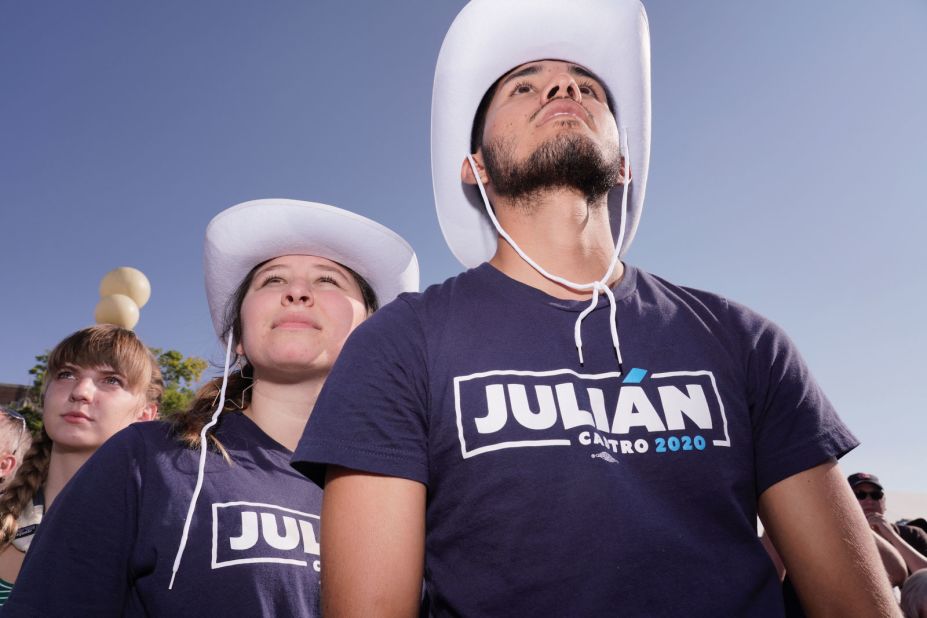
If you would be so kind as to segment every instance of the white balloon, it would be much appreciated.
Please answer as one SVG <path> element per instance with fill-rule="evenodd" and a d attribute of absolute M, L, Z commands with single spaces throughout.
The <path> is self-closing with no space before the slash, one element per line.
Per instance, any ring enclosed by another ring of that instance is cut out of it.
<path fill-rule="evenodd" d="M 139 307 L 133 299 L 126 295 L 122 294 L 113 294 L 102 297 L 95 308 L 94 317 L 96 322 L 100 324 L 113 324 L 131 330 L 138 323 L 140 315 Z"/>
<path fill-rule="evenodd" d="M 130 267 L 119 267 L 106 274 L 101 281 L 99 291 L 101 297 L 117 294 L 121 294 L 130 297 L 139 308 L 143 307 L 149 300 L 151 293 L 151 288 L 149 280 L 140 270 Z"/>

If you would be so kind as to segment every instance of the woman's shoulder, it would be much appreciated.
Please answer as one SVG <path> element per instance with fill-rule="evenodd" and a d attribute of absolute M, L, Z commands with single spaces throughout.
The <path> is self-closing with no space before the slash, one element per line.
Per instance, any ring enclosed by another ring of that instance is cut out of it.
<path fill-rule="evenodd" d="M 133 423 L 113 436 L 108 442 L 122 443 L 132 445 L 136 445 L 141 443 L 153 445 L 164 443 L 169 443 L 175 441 L 173 424 L 167 420 L 160 419 L 149 421 L 141 421 Z"/>
<path fill-rule="evenodd" d="M 138 462 L 145 459 L 148 454 L 183 447 L 175 438 L 172 424 L 163 420 L 135 422 L 109 438 L 94 454 L 89 463 L 95 461 L 106 461 L 111 463 L 121 461 Z"/>

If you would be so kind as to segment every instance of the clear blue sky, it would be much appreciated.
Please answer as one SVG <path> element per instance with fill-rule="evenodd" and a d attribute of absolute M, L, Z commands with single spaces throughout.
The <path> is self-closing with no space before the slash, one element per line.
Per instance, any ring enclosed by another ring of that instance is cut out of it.
<path fill-rule="evenodd" d="M 217 360 L 220 355 L 210 323 L 202 283 L 201 256 L 204 227 L 213 215 L 233 203 L 260 197 L 290 197 L 334 203 L 377 219 L 403 234 L 419 252 L 424 284 L 438 282 L 460 270 L 443 241 L 433 209 L 429 162 L 429 112 L 434 63 L 446 28 L 464 2 L 457 0 L 246 2 L 226 0 L 138 2 L 1 2 L 0 7 L 0 344 L 0 382 L 26 383 L 33 358 L 70 332 L 91 323 L 100 278 L 113 267 L 131 265 L 147 273 L 154 291 L 136 330 L 148 344 Z M 771 317 L 789 331 L 837 408 L 865 444 L 845 459 L 844 469 L 877 471 L 891 489 L 927 492 L 926 411 L 920 392 L 927 369 L 927 279 L 924 275 L 927 211 L 922 184 L 927 166 L 927 4 L 923 0 L 779 2 L 645 0 L 651 20 L 654 117 L 651 175 L 643 218 L 629 261 L 678 283 L 720 292 Z"/>

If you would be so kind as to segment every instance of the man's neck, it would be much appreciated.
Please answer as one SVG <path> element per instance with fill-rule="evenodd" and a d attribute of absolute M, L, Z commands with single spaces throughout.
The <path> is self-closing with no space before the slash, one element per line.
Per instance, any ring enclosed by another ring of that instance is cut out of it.
<path fill-rule="evenodd" d="M 530 202 L 514 202 L 496 196 L 492 201 L 501 226 L 515 241 L 525 254 L 549 273 L 579 284 L 601 280 L 611 261 L 614 250 L 614 242 L 610 226 L 606 195 L 591 206 L 578 191 L 567 189 L 555 189 L 533 197 Z M 566 299 L 584 299 L 591 297 L 591 290 L 580 292 L 547 279 L 522 259 L 506 240 L 499 238 L 497 250 L 490 263 L 509 277 L 540 290 L 554 297 Z M 619 261 L 608 283 L 613 286 L 623 275 L 623 266 Z"/>

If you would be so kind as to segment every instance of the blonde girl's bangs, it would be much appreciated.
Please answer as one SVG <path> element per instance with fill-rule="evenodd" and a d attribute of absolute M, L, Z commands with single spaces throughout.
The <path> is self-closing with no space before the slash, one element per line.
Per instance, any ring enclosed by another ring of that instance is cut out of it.
<path fill-rule="evenodd" d="M 66 365 L 71 365 L 89 368 L 107 366 L 126 378 L 128 388 L 135 392 L 144 392 L 151 400 L 150 386 L 157 370 L 157 382 L 160 382 L 160 373 L 157 369 L 152 354 L 133 332 L 113 325 L 98 325 L 77 331 L 60 342 L 49 354 L 46 378 L 46 387 L 50 378 Z"/>

